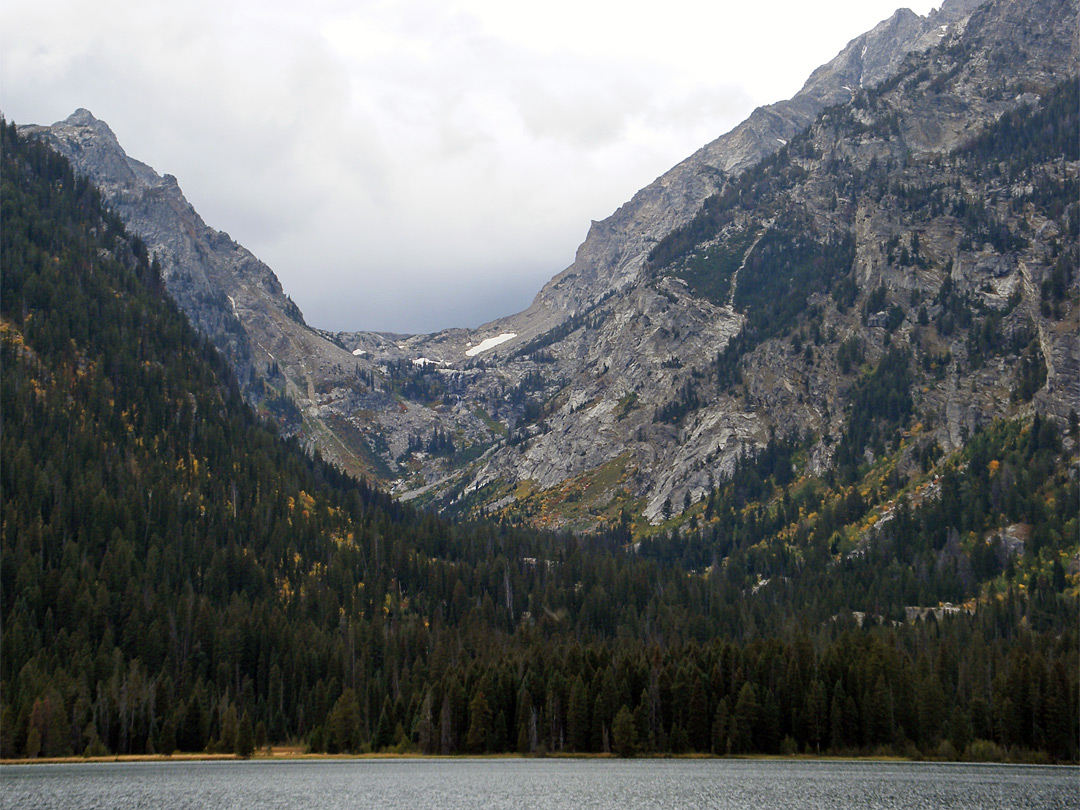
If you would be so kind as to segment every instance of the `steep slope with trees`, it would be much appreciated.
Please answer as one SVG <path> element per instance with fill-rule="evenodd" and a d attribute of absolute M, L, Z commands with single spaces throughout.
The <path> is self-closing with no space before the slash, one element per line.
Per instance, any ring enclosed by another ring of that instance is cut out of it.
<path fill-rule="evenodd" d="M 215 750 L 246 754 L 269 741 L 300 741 L 316 750 L 670 752 L 870 752 L 1066 761 L 1077 759 L 1077 503 L 1075 423 L 1066 434 L 1048 419 L 1002 424 L 979 432 L 960 455 L 926 455 L 930 490 L 909 491 L 884 462 L 854 471 L 856 484 L 794 476 L 806 453 L 797 440 L 775 440 L 741 460 L 682 533 L 631 544 L 627 524 L 589 537 L 555 536 L 490 524 L 454 525 L 397 504 L 281 438 L 248 408 L 225 362 L 163 294 L 159 268 L 61 156 L 2 127 L 0 262 L 0 418 L 0 752 L 4 757 Z M 867 382 L 866 397 L 890 396 L 892 376 Z"/>
<path fill-rule="evenodd" d="M 229 362 L 246 398 L 285 431 L 299 437 L 310 447 L 319 449 L 341 467 L 355 473 L 371 473 L 370 464 L 356 444 L 333 435 L 315 415 L 305 412 L 337 382 L 365 389 L 358 379 L 356 358 L 326 336 L 306 324 L 299 309 L 287 295 L 272 270 L 226 234 L 208 226 L 183 195 L 176 177 L 159 174 L 151 167 L 127 155 L 109 127 L 83 108 L 50 127 L 25 126 L 24 130 L 44 137 L 95 185 L 129 229 L 143 241 L 149 254 L 158 261 L 165 288 L 196 328 L 212 342 Z"/>

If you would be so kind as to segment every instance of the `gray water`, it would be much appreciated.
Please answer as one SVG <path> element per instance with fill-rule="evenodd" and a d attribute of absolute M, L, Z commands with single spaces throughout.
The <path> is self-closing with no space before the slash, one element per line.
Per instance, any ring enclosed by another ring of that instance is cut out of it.
<path fill-rule="evenodd" d="M 968 764 L 707 760 L 505 760 L 429 759 L 403 760 L 172 762 L 7 766 L 0 770 L 0 800 L 3 808 L 48 808 L 52 810 L 195 808 L 202 810 L 257 808 L 352 810 L 361 808 L 457 810 L 461 808 L 610 808 L 621 810 L 652 808 L 705 808 L 763 810 L 770 808 L 864 808 L 871 810 L 998 808 L 1042 810 L 1080 807 L 1080 769 Z"/>

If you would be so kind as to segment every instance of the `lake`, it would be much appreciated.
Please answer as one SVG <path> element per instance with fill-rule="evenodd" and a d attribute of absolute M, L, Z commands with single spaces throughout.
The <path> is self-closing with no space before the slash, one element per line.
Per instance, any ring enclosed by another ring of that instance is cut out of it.
<path fill-rule="evenodd" d="M 763 810 L 770 808 L 865 808 L 872 810 L 1003 808 L 1042 810 L 1080 807 L 1080 768 L 964 764 L 819 761 L 522 759 L 454 759 L 161 762 L 6 766 L 0 770 L 0 804 L 3 808 L 96 809 L 191 808 L 218 810 L 237 808 L 323 809 L 394 808 L 454 810 L 458 808 L 610 808 L 618 810 L 649 808 L 705 808 Z"/>

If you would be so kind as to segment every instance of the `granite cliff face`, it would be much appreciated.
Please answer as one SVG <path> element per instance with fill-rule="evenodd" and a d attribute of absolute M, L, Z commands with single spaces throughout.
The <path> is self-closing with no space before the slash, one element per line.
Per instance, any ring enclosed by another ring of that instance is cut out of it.
<path fill-rule="evenodd" d="M 1077 0 L 955 0 L 923 19 L 905 9 L 856 39 L 788 101 L 766 107 L 656 180 L 589 233 L 573 264 L 542 289 L 529 309 L 482 327 L 421 336 L 318 332 L 306 326 L 268 267 L 199 219 L 170 179 L 127 157 L 107 128 L 84 111 L 41 132 L 98 184 L 136 233 L 162 258 L 168 288 L 199 327 L 225 349 L 256 403 L 286 393 L 297 406 L 292 425 L 340 465 L 388 481 L 398 494 L 452 510 L 497 513 L 539 524 L 589 528 L 643 515 L 654 523 L 705 497 L 743 454 L 777 436 L 797 435 L 804 444 L 806 472 L 819 472 L 871 459 L 908 437 L 902 468 L 957 445 L 988 419 L 1035 410 L 1064 419 L 1080 399 L 1075 272 L 1078 164 L 1074 143 L 1055 152 L 1069 103 L 1060 100 L 1078 73 Z M 902 413 L 865 426 L 862 410 L 883 387 Z"/>
<path fill-rule="evenodd" d="M 208 228 L 183 196 L 175 176 L 160 176 L 150 167 L 127 156 L 109 127 L 82 108 L 50 128 L 25 128 L 31 132 L 38 130 L 100 188 L 109 203 L 144 240 L 152 253 L 158 255 L 169 291 L 201 331 L 209 335 L 230 358 L 243 380 L 247 378 L 254 360 L 253 348 L 229 299 L 243 279 L 262 289 L 266 300 L 286 299 L 273 273 L 225 235 Z"/>
<path fill-rule="evenodd" d="M 746 449 L 791 432 L 816 438 L 808 452 L 810 472 L 827 470 L 851 420 L 853 392 L 861 383 L 844 358 L 854 345 L 866 373 L 894 348 L 907 353 L 914 368 L 907 386 L 927 445 L 952 450 L 981 423 L 1031 407 L 1063 417 L 1079 399 L 1074 303 L 1062 304 L 1047 318 L 1044 289 L 1064 253 L 1076 255 L 1068 218 L 1056 217 L 1031 194 L 1034 178 L 1067 195 L 1075 180 L 1075 161 L 1028 166 L 1025 182 L 985 174 L 976 159 L 957 156 L 982 130 L 1027 104 L 1037 111 L 1044 95 L 1077 70 L 1075 2 L 999 3 L 948 5 L 927 20 L 900 11 L 814 74 L 796 99 L 766 108 L 665 175 L 591 232 L 573 265 L 546 286 L 530 309 L 471 334 L 445 334 L 414 346 L 423 355 L 461 360 L 462 342 L 499 334 L 518 335 L 483 354 L 488 367 L 470 386 L 473 398 L 510 427 L 525 416 L 525 425 L 447 486 L 445 500 L 496 508 L 543 523 L 586 525 L 613 520 L 625 506 L 655 521 L 704 497 Z M 1023 364 L 1046 368 L 1046 381 L 1026 399 L 1014 397 Z M 403 485 L 415 492 L 439 480 L 428 466 Z M 972 337 L 972 329 L 1008 334 L 1009 347 Z M 844 260 L 827 272 L 806 268 L 841 254 Z M 913 208 L 913 200 L 939 196 L 936 206 Z M 770 294 L 793 305 L 770 310 Z M 775 313 L 775 323 L 754 317 L 764 309 Z M 956 330 L 948 310 L 964 309 Z"/>
<path fill-rule="evenodd" d="M 368 465 L 320 423 L 305 416 L 328 381 L 354 367 L 354 356 L 305 323 L 302 314 L 285 292 L 273 271 L 225 233 L 209 228 L 184 196 L 175 177 L 159 174 L 152 168 L 126 154 L 109 126 L 82 108 L 64 120 L 49 127 L 27 126 L 21 130 L 43 137 L 98 186 L 107 201 L 159 261 L 167 290 L 195 325 L 228 358 L 249 400 L 290 433 L 303 432 L 314 446 L 344 467 L 358 473 L 368 471 Z"/>
<path fill-rule="evenodd" d="M 831 61 L 816 70 L 792 99 L 757 108 L 747 120 L 705 146 L 634 195 L 632 199 L 603 221 L 594 222 L 572 265 L 547 283 L 527 312 L 505 320 L 526 340 L 534 330 L 544 331 L 567 314 L 586 308 L 608 293 L 637 281 L 655 242 L 693 216 L 707 197 L 721 188 L 725 178 L 736 175 L 775 152 L 794 135 L 804 130 L 824 108 L 849 101 L 856 89 L 873 86 L 893 75 L 909 52 L 922 52 L 939 43 L 945 31 L 962 23 L 981 0 L 950 0 L 924 18 L 905 8 L 853 40 Z"/>

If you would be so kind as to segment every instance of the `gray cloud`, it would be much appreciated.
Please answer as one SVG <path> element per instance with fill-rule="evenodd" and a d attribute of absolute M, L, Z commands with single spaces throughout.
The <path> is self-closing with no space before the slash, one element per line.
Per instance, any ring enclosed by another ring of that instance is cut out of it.
<path fill-rule="evenodd" d="M 17 123 L 51 123 L 81 106 L 108 122 L 131 155 L 178 177 L 188 197 L 210 225 L 227 231 L 273 267 L 310 322 L 327 328 L 427 331 L 450 325 L 475 325 L 526 305 L 545 280 L 568 265 L 591 220 L 605 217 L 647 183 L 702 144 L 731 128 L 756 105 L 792 95 L 812 68 L 831 57 L 851 38 L 892 12 L 892 0 L 841 0 L 828 8 L 793 2 L 737 6 L 674 0 L 663 8 L 627 0 L 555 0 L 530 10 L 493 0 L 281 3 L 102 0 L 92 4 L 63 0 L 48 5 L 10 0 L 0 10 L 0 110 Z"/>

